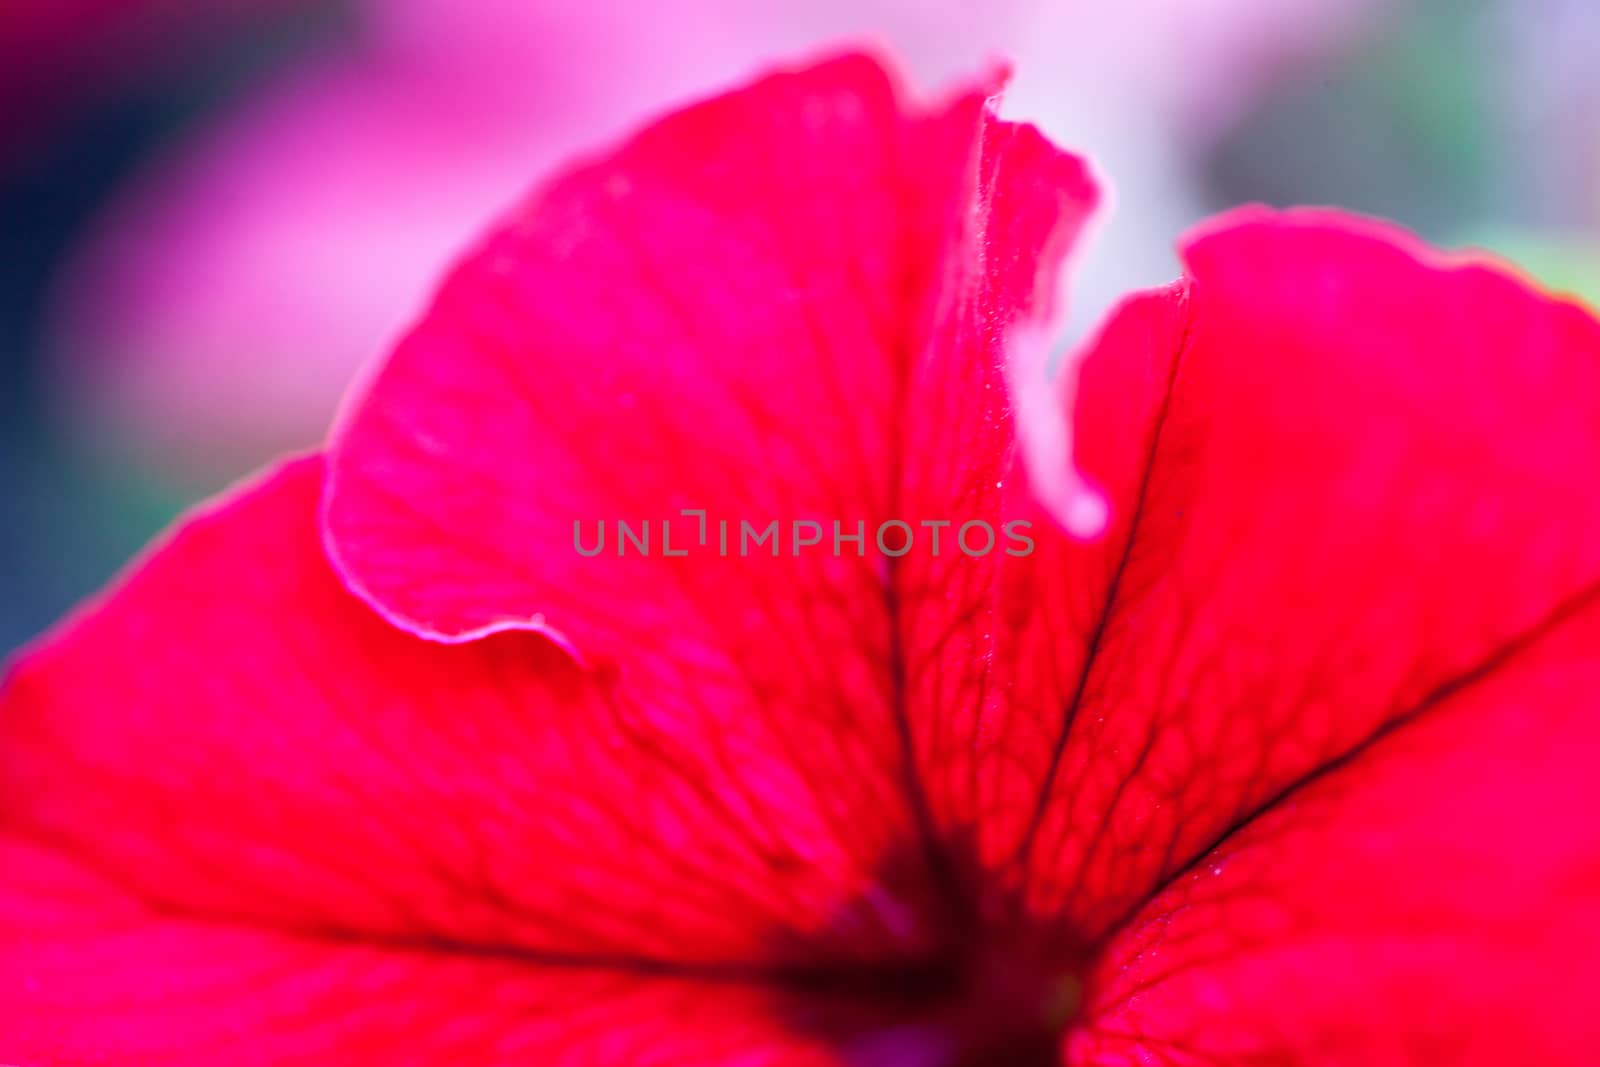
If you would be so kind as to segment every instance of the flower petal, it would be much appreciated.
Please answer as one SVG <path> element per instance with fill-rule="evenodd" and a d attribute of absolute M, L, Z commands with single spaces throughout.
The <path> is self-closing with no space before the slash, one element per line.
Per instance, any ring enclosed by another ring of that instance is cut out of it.
<path fill-rule="evenodd" d="M 302 460 L 184 526 L 105 600 L 23 658 L 0 693 L 0 838 L 9 888 L 0 901 L 0 1061 L 74 1055 L 91 1045 L 138 1060 L 195 1036 L 183 1059 L 231 1056 L 256 1025 L 284 1029 L 284 1041 L 403 1043 L 428 1030 L 384 998 L 418 998 L 418 1010 L 463 1013 L 478 1003 L 469 990 L 506 983 L 476 1014 L 438 1023 L 436 1039 L 490 1054 L 549 1025 L 532 1010 L 586 973 L 661 978 L 724 990 L 746 1007 L 708 1023 L 708 1042 L 784 984 L 781 968 L 835 964 L 806 943 L 874 884 L 873 864 L 909 832 L 893 769 L 900 750 L 873 751 L 874 735 L 838 728 L 821 715 L 788 724 L 783 746 L 763 716 L 719 716 L 689 697 L 660 690 L 642 707 L 606 677 L 583 672 L 541 635 L 511 632 L 465 646 L 425 642 L 390 627 L 341 587 L 321 551 L 316 521 L 322 463 Z M 615 1013 L 595 1026 L 673 1047 L 668 1027 L 618 992 Z M 916 950 L 919 933 L 867 923 L 847 948 L 868 954 Z M 304 1014 L 315 1030 L 323 1012 L 351 1015 L 352 1034 L 316 1037 L 279 1018 Z"/>
<path fill-rule="evenodd" d="M 1020 350 L 1050 334 L 1058 272 L 1097 197 L 1079 160 L 1056 149 L 1033 128 L 996 125 L 985 132 L 976 197 L 983 208 L 969 228 L 952 235 L 945 292 L 971 295 L 948 299 L 934 314 L 911 381 L 901 447 L 898 507 L 918 527 L 916 549 L 890 561 L 888 579 L 896 610 L 905 706 L 909 708 L 919 776 L 935 821 L 948 833 L 995 840 L 1007 807 L 995 799 L 1019 783 L 1006 759 L 988 759 L 996 711 L 1019 672 L 1054 668 L 1060 652 L 1051 649 L 1040 663 L 1018 663 L 1012 649 L 1041 650 L 1028 630 L 1010 631 L 1007 613 L 1025 608 L 1022 627 L 1037 624 L 1030 611 L 1056 605 L 1065 586 L 1051 580 L 1068 537 L 1044 506 L 1072 496 L 1076 477 L 1058 468 L 1045 485 L 1030 479 L 1023 459 L 1032 406 L 1054 401 L 1043 362 Z"/>
<path fill-rule="evenodd" d="M 1069 665 L 1063 685 L 1028 690 L 1002 749 L 1039 792 L 1024 844 L 1035 907 L 1066 916 L 1092 936 L 1116 927 L 1147 895 L 1264 808 L 1293 799 L 1303 782 L 1403 724 L 1433 717 L 1452 694 L 1493 680 L 1510 654 L 1600 596 L 1600 499 L 1590 490 L 1600 469 L 1600 324 L 1578 306 L 1558 302 L 1487 266 L 1446 264 L 1394 230 L 1330 213 L 1245 211 L 1218 222 L 1187 244 L 1190 279 L 1184 288 L 1135 300 L 1112 325 L 1086 364 L 1078 442 L 1089 475 L 1106 486 L 1118 518 L 1105 545 L 1082 551 L 1063 580 L 1097 609 L 1055 635 Z M 1122 431 L 1107 416 L 1140 403 Z M 1567 738 L 1593 742 L 1592 727 Z"/>
<path fill-rule="evenodd" d="M 883 765 L 923 832 L 971 829 L 965 746 L 987 680 L 980 668 L 1008 510 L 1028 508 L 1027 492 L 1001 487 L 1015 463 L 1008 345 L 1019 328 L 1049 319 L 1058 269 L 1097 196 L 1082 162 L 1050 146 L 1035 130 L 994 121 L 978 91 L 928 115 L 908 114 L 877 64 L 856 56 L 769 80 L 668 119 L 607 160 L 561 180 L 449 281 L 432 313 L 383 367 L 336 437 L 325 523 L 335 560 L 354 587 L 396 622 L 429 636 L 458 641 L 513 627 L 551 632 L 591 664 L 614 664 L 639 691 L 691 692 L 728 716 L 768 721 L 781 748 L 804 753 L 807 729 L 848 730 L 871 752 L 900 754 Z M 653 527 L 654 554 L 623 550 L 616 521 Z M 705 508 L 705 525 L 680 517 L 671 528 L 682 558 L 664 557 L 659 520 Z M 776 520 L 782 549 L 747 548 L 743 535 Z M 592 551 L 602 523 L 614 538 L 592 559 L 576 551 L 575 523 Z M 819 548 L 792 546 L 793 522 L 810 522 Z M 957 548 L 963 523 L 988 524 L 973 534 L 976 559 Z M 917 548 L 899 559 L 883 550 L 909 532 Z"/>
<path fill-rule="evenodd" d="M 1162 1049 L 1177 1062 L 1368 1064 L 1383 1067 L 1419 1064 L 1589 1063 L 1600 1036 L 1592 965 L 1600 950 L 1600 784 L 1593 770 L 1600 740 L 1594 697 L 1600 689 L 1600 605 L 1592 605 L 1557 624 L 1474 685 L 1458 688 L 1422 720 L 1390 732 L 1317 777 L 1175 878 L 1106 952 L 1097 1002 L 1073 1054 L 1088 1063 L 1131 1063 Z"/>
<path fill-rule="evenodd" d="M 839 1060 L 774 1023 L 761 989 L 570 968 L 544 968 L 490 953 L 452 952 L 439 945 L 385 944 L 326 930 L 292 932 L 185 918 L 136 897 L 88 868 L 7 836 L 0 844 L 6 879 L 0 883 L 0 1058 L 15 1064 L 90 1063 L 120 1065 L 306 1065 L 330 1063 L 552 1065 L 647 1062 L 669 1066 L 759 1064 L 828 1067 Z"/>
<path fill-rule="evenodd" d="M 967 223 L 993 206 L 976 200 L 981 137 L 1020 138 L 988 116 L 977 92 L 928 117 L 906 114 L 884 72 L 868 58 L 851 57 L 768 80 L 666 119 L 609 159 L 559 180 L 449 281 L 430 314 L 392 356 L 337 433 L 326 523 L 338 564 L 357 589 L 395 619 L 427 635 L 458 639 L 509 626 L 553 627 L 587 656 L 610 657 L 680 634 L 705 642 L 769 617 L 767 581 L 792 583 L 794 604 L 881 582 L 872 564 L 784 562 L 769 580 L 756 564 L 717 567 L 640 557 L 579 559 L 573 524 L 677 518 L 678 508 L 703 508 L 730 523 L 730 537 L 779 519 L 787 557 L 791 520 L 818 521 L 826 534 L 896 517 L 902 418 L 917 366 L 958 303 L 962 322 L 1015 319 L 1060 255 L 1040 254 L 1054 232 L 1062 246 L 1094 195 L 1078 164 L 1051 153 L 1053 168 L 1028 175 L 1037 183 L 1072 182 L 1052 192 L 1049 216 L 995 227 Z M 1009 238 L 1023 237 L 995 250 L 992 291 L 975 297 L 974 242 L 987 232 Z M 678 519 L 678 548 L 701 534 L 694 520 Z M 966 397 L 962 417 L 982 415 L 981 397 Z M 972 359 L 995 356 L 982 338 Z"/>

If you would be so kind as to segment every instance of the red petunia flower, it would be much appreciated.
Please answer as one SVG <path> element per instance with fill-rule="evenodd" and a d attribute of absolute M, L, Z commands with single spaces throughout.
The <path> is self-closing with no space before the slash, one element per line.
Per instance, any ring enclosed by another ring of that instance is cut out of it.
<path fill-rule="evenodd" d="M 977 91 L 925 113 L 906 106 L 874 63 L 854 57 L 775 77 L 665 120 L 611 156 L 562 177 L 486 242 L 346 412 L 327 459 L 298 460 L 182 527 L 112 594 L 23 659 L 0 706 L 0 1060 L 21 1063 L 415 1063 L 892 1065 L 1586 1063 L 1600 1042 L 1593 963 L 1600 951 L 1600 716 L 1600 322 L 1489 267 L 1444 263 L 1397 231 L 1325 212 L 1242 211 L 1186 241 L 1183 283 L 1127 301 L 1090 349 L 1073 400 L 1073 453 L 1110 517 L 1099 537 L 1069 538 L 1052 519 L 1087 513 L 1017 347 L 1051 315 L 1055 271 L 1096 197 L 1080 163 L 988 113 Z"/>

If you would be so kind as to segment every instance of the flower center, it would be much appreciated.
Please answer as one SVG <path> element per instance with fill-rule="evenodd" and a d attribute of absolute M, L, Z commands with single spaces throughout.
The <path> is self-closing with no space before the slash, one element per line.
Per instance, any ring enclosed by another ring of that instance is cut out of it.
<path fill-rule="evenodd" d="M 784 1018 L 799 1031 L 829 1041 L 853 1067 L 1055 1067 L 1061 1062 L 1064 1036 L 1083 1003 L 1088 954 L 1067 932 L 1049 923 L 1021 918 L 1013 895 L 986 881 L 976 865 L 963 861 L 953 878 L 935 890 L 926 879 L 907 878 L 913 861 L 899 857 L 886 867 L 871 897 L 844 908 L 831 929 L 785 946 L 788 958 L 828 960 L 826 964 L 796 967 L 785 985 Z M 901 934 L 890 934 L 874 918 L 893 913 Z M 884 950 L 898 940 L 915 942 L 918 947 L 900 954 Z"/>

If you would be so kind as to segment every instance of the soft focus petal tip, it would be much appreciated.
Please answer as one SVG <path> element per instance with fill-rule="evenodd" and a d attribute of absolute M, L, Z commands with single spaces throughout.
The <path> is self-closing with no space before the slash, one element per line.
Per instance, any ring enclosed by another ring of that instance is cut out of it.
<path fill-rule="evenodd" d="M 1563 303 L 1584 303 L 1579 296 L 1549 285 L 1513 259 L 1491 249 L 1471 244 L 1447 248 L 1435 245 L 1398 221 L 1333 206 L 1303 205 L 1280 208 L 1254 202 L 1223 211 L 1190 228 L 1179 240 L 1177 248 L 1190 275 L 1207 271 L 1224 255 L 1234 255 L 1234 243 L 1253 235 L 1308 238 L 1314 236 L 1372 242 L 1392 248 L 1428 268 L 1438 270 L 1485 269 Z"/>
<path fill-rule="evenodd" d="M 1104 533 L 1109 523 L 1109 506 L 1104 496 L 1090 485 L 1075 461 L 1069 414 L 1072 410 L 1078 371 L 1077 358 L 1070 358 L 1052 374 L 1053 351 L 1052 332 L 1046 323 L 1025 323 L 1013 329 L 1007 345 L 1007 386 L 1016 408 L 1018 439 L 1031 488 L 1040 505 L 1067 533 L 1080 540 L 1093 540 Z"/>

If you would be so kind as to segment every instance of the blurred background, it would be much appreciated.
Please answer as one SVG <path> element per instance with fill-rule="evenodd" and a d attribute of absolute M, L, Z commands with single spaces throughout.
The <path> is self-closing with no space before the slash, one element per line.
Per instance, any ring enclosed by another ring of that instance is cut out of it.
<path fill-rule="evenodd" d="M 915 84 L 932 88 L 1005 55 L 1016 70 L 1005 113 L 1037 122 L 1061 143 L 1092 155 L 1114 192 L 1112 213 L 1076 266 L 1070 332 L 1083 333 L 1122 291 L 1174 278 L 1173 241 L 1192 222 L 1236 202 L 1331 203 L 1400 220 L 1440 245 L 1488 247 L 1552 287 L 1600 301 L 1600 4 L 1592 0 L 868 0 L 342 0 L 0 0 L 0 655 L 29 638 L 104 581 L 181 508 L 284 450 L 316 445 L 352 371 L 381 351 L 418 312 L 449 262 L 550 166 L 611 140 L 662 109 L 849 39 L 893 51 Z"/>

